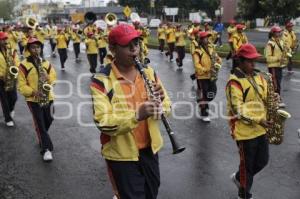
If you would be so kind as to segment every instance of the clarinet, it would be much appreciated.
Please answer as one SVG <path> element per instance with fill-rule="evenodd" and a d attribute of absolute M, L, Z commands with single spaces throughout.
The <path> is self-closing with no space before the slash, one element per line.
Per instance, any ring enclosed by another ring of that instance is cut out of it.
<path fill-rule="evenodd" d="M 173 153 L 173 154 L 177 154 L 183 152 L 185 149 L 185 147 L 179 145 L 175 134 L 171 128 L 169 122 L 164 114 L 161 114 L 161 119 L 165 127 L 172 145 Z M 145 85 L 150 95 L 154 96 L 153 86 L 152 85 L 150 81 L 147 77 L 144 71 L 144 66 L 140 61 L 138 57 L 135 57 L 134 60 L 136 66 L 143 79 L 144 79 Z"/>

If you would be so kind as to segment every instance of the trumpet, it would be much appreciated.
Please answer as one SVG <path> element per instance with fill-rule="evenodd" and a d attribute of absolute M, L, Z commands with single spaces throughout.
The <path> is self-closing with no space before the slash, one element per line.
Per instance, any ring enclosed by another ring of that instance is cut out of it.
<path fill-rule="evenodd" d="M 173 153 L 173 154 L 177 154 L 183 152 L 185 149 L 185 147 L 180 146 L 175 136 L 175 134 L 171 128 L 171 127 L 168 120 L 167 119 L 164 114 L 161 114 L 161 119 L 165 127 L 172 145 Z M 146 87 L 147 90 L 151 96 L 155 96 L 154 95 L 153 87 L 150 81 L 146 75 L 144 71 L 144 66 L 140 61 L 138 57 L 135 57 L 134 60 L 136 66 L 139 72 L 144 80 Z"/>

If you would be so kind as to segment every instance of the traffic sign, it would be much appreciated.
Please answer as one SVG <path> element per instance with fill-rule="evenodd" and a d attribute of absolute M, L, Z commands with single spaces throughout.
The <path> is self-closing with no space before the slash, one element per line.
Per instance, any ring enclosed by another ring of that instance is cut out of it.
<path fill-rule="evenodd" d="M 123 11 L 124 15 L 127 17 L 129 17 L 132 11 L 131 10 L 129 6 L 126 6 Z"/>

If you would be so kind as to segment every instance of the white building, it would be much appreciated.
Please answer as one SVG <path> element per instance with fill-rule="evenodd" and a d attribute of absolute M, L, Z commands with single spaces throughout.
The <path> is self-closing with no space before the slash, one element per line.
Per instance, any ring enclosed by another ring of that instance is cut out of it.
<path fill-rule="evenodd" d="M 105 7 L 106 5 L 106 1 L 104 0 L 82 0 L 82 6 L 85 7 Z"/>

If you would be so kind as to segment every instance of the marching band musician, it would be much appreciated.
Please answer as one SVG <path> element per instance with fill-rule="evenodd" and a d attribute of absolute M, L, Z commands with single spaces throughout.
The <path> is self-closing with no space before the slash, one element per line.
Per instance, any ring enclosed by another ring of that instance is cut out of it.
<path fill-rule="evenodd" d="M 7 32 L 8 36 L 8 40 L 7 41 L 11 48 L 15 50 L 17 50 L 18 40 L 18 35 L 17 33 L 12 26 L 8 25 L 4 27 L 4 32 Z"/>
<path fill-rule="evenodd" d="M 24 49 L 24 53 L 23 53 L 25 58 L 28 58 L 26 57 L 30 56 L 30 54 L 27 48 L 26 48 L 28 40 L 33 37 L 34 37 L 34 32 L 32 28 L 26 27 L 25 28 L 25 34 L 23 38 L 22 36 L 22 44 L 25 48 Z"/>
<path fill-rule="evenodd" d="M 97 46 L 98 46 L 100 65 L 101 65 L 100 68 L 103 68 L 104 66 L 104 60 L 107 54 L 107 47 L 108 45 L 107 40 L 107 36 L 106 31 L 105 31 L 99 27 L 98 26 L 97 42 L 98 40 Z"/>
<path fill-rule="evenodd" d="M 56 57 L 55 49 L 56 47 L 56 38 L 55 40 L 57 33 L 57 31 L 55 27 L 51 24 L 50 23 L 48 31 L 49 39 L 50 44 L 51 48 L 52 57 Z"/>
<path fill-rule="evenodd" d="M 176 49 L 178 56 L 176 59 L 177 66 L 180 68 L 184 65 L 183 64 L 182 62 L 185 56 L 185 47 L 186 43 L 185 40 L 187 33 L 186 35 L 186 31 L 182 30 L 181 27 L 182 27 L 181 24 L 177 24 L 176 27 L 175 37 L 176 39 L 176 44 L 175 42 Z"/>
<path fill-rule="evenodd" d="M 149 51 L 148 50 L 147 43 L 148 45 L 148 37 L 150 34 L 150 33 L 147 29 L 147 28 L 142 27 L 141 23 L 138 21 L 134 21 L 133 23 L 135 30 L 137 30 L 141 35 L 141 37 L 140 44 L 139 44 L 141 49 L 140 50 L 140 54 L 139 56 L 143 64 L 144 63 L 149 63 L 149 59 L 147 57 Z"/>
<path fill-rule="evenodd" d="M 43 58 L 44 43 L 47 36 L 47 34 L 43 29 L 41 26 L 37 26 L 35 30 L 35 33 L 34 34 L 37 39 L 41 42 L 41 55 Z"/>
<path fill-rule="evenodd" d="M 281 88 L 282 74 L 282 70 L 287 64 L 288 60 L 287 53 L 290 53 L 290 48 L 288 48 L 285 44 L 284 40 L 282 38 L 282 30 L 279 26 L 275 26 L 271 28 L 269 35 L 269 40 L 265 48 L 265 55 L 268 68 L 268 69 L 272 76 L 275 92 L 279 94 L 280 95 Z M 285 107 L 285 105 L 282 101 L 278 104 L 281 108 Z"/>
<path fill-rule="evenodd" d="M 217 72 L 220 68 L 222 61 L 220 57 L 217 54 L 213 45 L 208 41 L 211 34 L 205 31 L 206 32 L 199 32 L 198 36 L 199 38 L 199 47 L 194 52 L 192 56 L 195 69 L 195 74 L 197 81 L 198 88 L 197 93 L 198 98 L 197 101 L 199 103 L 199 107 L 201 111 L 201 117 L 202 121 L 206 122 L 210 122 L 211 120 L 209 116 L 209 105 L 208 103 L 214 99 L 217 91 L 216 81 L 213 78 L 213 72 Z"/>
<path fill-rule="evenodd" d="M 51 89 L 45 96 L 44 85 L 46 84 L 53 85 L 56 79 L 56 73 L 54 67 L 46 60 L 40 57 L 41 49 L 41 42 L 37 39 L 33 37 L 28 40 L 26 48 L 30 51 L 30 56 L 23 60 L 19 66 L 20 72 L 18 80 L 18 89 L 20 93 L 24 96 L 28 106 L 31 111 L 37 134 L 39 144 L 41 149 L 41 153 L 44 161 L 52 161 L 53 158 L 52 153 L 53 149 L 53 145 L 50 137 L 48 131 L 50 127 L 53 120 L 53 105 L 54 95 Z"/>
<path fill-rule="evenodd" d="M 298 45 L 298 40 L 296 35 L 293 29 L 294 24 L 290 21 L 286 23 L 285 27 L 285 31 L 283 33 L 284 42 L 286 43 L 287 47 L 289 47 L 292 51 L 292 53 L 295 53 L 297 50 L 299 43 Z M 287 64 L 288 69 L 288 73 L 291 74 L 293 73 L 292 68 L 293 62 L 292 64 L 292 59 L 290 56 L 288 59 L 288 66 Z"/>
<path fill-rule="evenodd" d="M 89 24 L 85 27 L 83 31 L 85 36 L 87 37 L 87 34 L 91 32 L 95 34 L 97 33 L 97 28 L 95 24 L 91 23 Z"/>
<path fill-rule="evenodd" d="M 62 71 L 66 70 L 65 69 L 65 63 L 68 57 L 67 54 L 67 43 L 68 39 L 62 27 L 58 27 L 57 30 L 57 34 L 55 38 L 57 46 L 58 53 L 60 58 L 61 68 Z"/>
<path fill-rule="evenodd" d="M 266 129 L 272 125 L 272 122 L 266 120 L 267 109 L 264 101 L 266 100 L 268 87 L 267 82 L 263 76 L 255 70 L 255 59 L 261 56 L 253 45 L 248 43 L 249 44 L 242 44 L 236 54 L 239 64 L 230 76 L 226 86 L 227 108 L 229 119 L 229 125 L 231 129 L 232 138 L 236 141 L 240 156 L 240 163 L 238 171 L 231 175 L 231 179 L 238 189 L 238 199 L 252 199 L 251 189 L 254 176 L 260 172 L 267 164 L 269 159 L 268 140 L 266 136 Z"/>
<path fill-rule="evenodd" d="M 198 47 L 199 47 L 198 42 L 199 38 L 198 37 L 199 31 L 201 31 L 201 29 L 197 29 L 193 28 L 191 31 L 190 35 L 189 36 L 190 40 L 191 38 L 190 49 L 190 54 L 193 55 L 193 54 Z M 196 81 L 196 77 L 195 73 L 194 73 L 190 75 L 191 80 L 194 82 L 195 79 Z M 194 62 L 194 59 L 193 60 Z"/>
<path fill-rule="evenodd" d="M 79 32 L 80 30 L 78 26 L 74 26 L 72 30 L 73 30 L 72 33 L 71 38 L 73 42 L 73 47 L 75 55 L 76 60 L 75 60 L 77 63 L 80 62 L 79 56 L 80 52 L 81 35 L 82 34 L 78 34 L 81 32 Z"/>
<path fill-rule="evenodd" d="M 163 23 L 160 23 L 158 28 L 157 30 L 157 34 L 159 45 L 159 49 L 162 54 L 164 50 L 165 41 L 166 39 L 166 35 L 165 32 L 166 28 Z"/>
<path fill-rule="evenodd" d="M 227 56 L 226 59 L 228 60 L 232 57 L 233 49 L 233 36 L 236 32 L 235 19 L 234 21 L 233 19 L 229 21 L 229 25 L 227 29 L 228 37 L 228 42 L 230 47 L 230 51 Z"/>
<path fill-rule="evenodd" d="M 98 52 L 98 41 L 94 33 L 93 32 L 89 32 L 88 34 L 87 32 L 87 37 L 85 41 L 87 57 L 90 67 L 90 72 L 92 73 L 96 73 L 97 64 Z"/>
<path fill-rule="evenodd" d="M 16 81 L 16 76 L 12 75 L 10 69 L 10 67 L 15 66 L 13 67 L 18 67 L 19 63 L 17 52 L 14 48 L 13 50 L 8 43 L 8 34 L 5 32 L 0 32 L 0 100 L 2 107 L 3 113 L 5 120 L 6 126 L 10 127 L 14 126 L 14 120 L 13 122 L 15 104 L 17 100 Z"/>
<path fill-rule="evenodd" d="M 165 53 L 166 56 L 170 56 L 169 59 L 169 61 L 172 61 L 173 59 L 173 54 L 175 47 L 175 40 L 176 42 L 175 33 L 176 29 L 175 28 L 169 21 L 167 24 L 167 28 L 165 32 L 166 32 L 166 41 L 168 45 L 168 52 Z"/>
<path fill-rule="evenodd" d="M 25 37 L 26 37 L 23 31 L 23 27 L 19 26 L 18 27 L 18 34 L 17 32 L 18 36 L 18 43 L 20 55 L 21 59 L 23 59 L 23 55 L 25 47 L 23 46 L 23 42 L 22 42 Z"/>
<path fill-rule="evenodd" d="M 111 173 L 119 195 L 121 199 L 145 198 L 149 199 L 153 199 L 157 198 L 160 182 L 158 152 L 162 146 L 163 143 L 159 128 L 158 120 L 154 119 L 153 116 L 157 115 L 162 102 L 163 109 L 168 113 L 170 110 L 170 101 L 160 82 L 157 78 L 152 68 L 147 66 L 144 70 L 150 81 L 157 82 L 153 84 L 154 96 L 148 96 L 144 80 L 140 74 L 134 62 L 134 57 L 139 56 L 139 41 L 140 33 L 131 26 L 126 24 L 122 24 L 115 27 L 109 34 L 109 41 L 110 49 L 114 55 L 114 61 L 101 70 L 101 74 L 97 75 L 93 78 L 90 86 L 93 99 L 94 120 L 101 133 L 102 154 L 106 160 L 108 166 Z M 112 87 L 114 91 L 111 93 Z"/>
<path fill-rule="evenodd" d="M 245 28 L 245 26 L 241 24 L 238 24 L 234 27 L 236 27 L 236 33 L 232 35 L 233 50 L 232 59 L 233 57 L 232 64 L 232 71 L 231 71 L 232 73 L 234 69 L 237 65 L 238 64 L 236 58 L 235 60 L 235 55 L 242 44 L 244 44 L 248 43 L 248 39 L 244 32 L 243 31 Z"/>
<path fill-rule="evenodd" d="M 210 44 L 216 45 L 215 44 L 217 43 L 218 37 L 218 33 L 212 29 L 212 27 L 210 23 L 206 22 L 204 25 L 204 31 L 209 32 L 210 36 L 211 35 L 208 40 Z"/>

